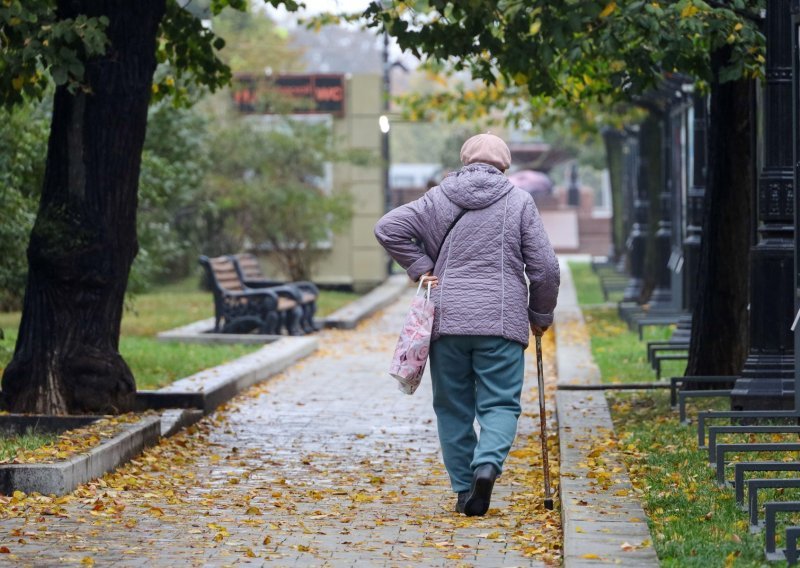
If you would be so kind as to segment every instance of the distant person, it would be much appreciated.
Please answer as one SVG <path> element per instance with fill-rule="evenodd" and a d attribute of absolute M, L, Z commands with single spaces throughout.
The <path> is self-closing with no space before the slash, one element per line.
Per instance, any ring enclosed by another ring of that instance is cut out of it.
<path fill-rule="evenodd" d="M 552 323 L 560 280 L 558 263 L 531 195 L 513 185 L 504 174 L 511 161 L 508 146 L 498 137 L 487 133 L 468 138 L 459 153 L 464 167 L 446 177 L 421 198 L 387 213 L 374 227 L 378 241 L 415 281 L 431 282 L 436 309 L 430 355 L 434 405 L 443 457 L 453 491 L 458 494 L 455 511 L 471 516 L 485 515 L 489 507 L 493 487 L 515 438 L 524 372 L 524 353 L 531 333 L 542 335 Z M 475 435 L 474 422 L 477 416 L 481 436 Z"/>

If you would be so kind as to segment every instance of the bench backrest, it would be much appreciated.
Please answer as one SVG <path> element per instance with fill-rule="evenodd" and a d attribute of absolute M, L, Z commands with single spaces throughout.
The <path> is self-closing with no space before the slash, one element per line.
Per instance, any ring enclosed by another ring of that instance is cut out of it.
<path fill-rule="evenodd" d="M 266 278 L 263 273 L 256 257 L 249 253 L 241 253 L 239 254 L 233 255 L 241 270 L 241 276 L 245 281 L 252 280 L 265 280 Z"/>
<path fill-rule="evenodd" d="M 241 280 L 236 270 L 233 260 L 226 256 L 221 256 L 207 259 L 207 264 L 213 276 L 215 285 L 227 291 L 242 291 L 244 288 Z"/>

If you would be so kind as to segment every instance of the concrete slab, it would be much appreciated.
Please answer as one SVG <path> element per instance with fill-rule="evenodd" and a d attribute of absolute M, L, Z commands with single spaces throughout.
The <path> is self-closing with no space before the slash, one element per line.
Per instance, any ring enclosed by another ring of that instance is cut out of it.
<path fill-rule="evenodd" d="M 604 394 L 597 391 L 557 391 L 556 400 L 561 458 L 560 467 L 560 491 L 564 546 L 564 566 L 568 568 L 608 564 L 647 568 L 659 565 L 643 510 L 630 481 L 624 461 L 616 450 L 612 420 Z M 601 382 L 600 372 L 591 355 L 590 340 L 578 302 L 568 265 L 561 261 L 561 288 L 555 316 L 556 350 L 559 385 L 595 385 Z"/>

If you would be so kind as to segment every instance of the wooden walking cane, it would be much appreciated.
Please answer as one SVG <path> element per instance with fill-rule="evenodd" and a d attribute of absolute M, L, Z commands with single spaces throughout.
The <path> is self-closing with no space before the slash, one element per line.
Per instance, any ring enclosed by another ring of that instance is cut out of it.
<path fill-rule="evenodd" d="M 542 449 L 542 460 L 544 472 L 544 484 L 545 494 L 544 505 L 546 509 L 553 510 L 554 504 L 551 492 L 549 463 L 548 456 L 546 428 L 546 415 L 544 385 L 542 355 L 541 338 L 540 334 L 535 336 L 537 363 L 540 416 L 540 433 Z"/>

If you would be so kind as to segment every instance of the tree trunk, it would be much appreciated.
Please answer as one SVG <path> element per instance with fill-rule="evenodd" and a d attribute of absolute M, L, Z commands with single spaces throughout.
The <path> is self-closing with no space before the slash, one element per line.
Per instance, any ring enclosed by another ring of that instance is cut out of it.
<path fill-rule="evenodd" d="M 153 75 L 156 66 L 155 49 L 158 26 L 165 10 L 165 0 L 138 0 L 130 3 L 111 0 L 59 0 L 57 10 L 61 19 L 83 14 L 108 17 L 110 23 L 107 32 L 110 42 L 107 54 L 86 63 L 86 80 L 90 91 L 71 93 L 64 86 L 56 89 L 44 184 L 38 213 L 27 252 L 29 267 L 21 324 L 15 354 L 2 379 L 4 400 L 12 411 L 55 414 L 121 412 L 131 407 L 135 394 L 134 377 L 118 351 L 124 295 L 131 264 L 137 252 L 136 215 L 139 172 Z"/>
<path fill-rule="evenodd" d="M 706 375 L 738 375 L 748 352 L 748 274 L 754 180 L 753 118 L 752 114 L 754 91 L 750 80 L 712 84 L 708 147 L 709 165 L 696 293 L 697 302 L 693 317 L 687 376 Z M 712 60 L 718 65 L 724 56 L 717 53 Z"/>

